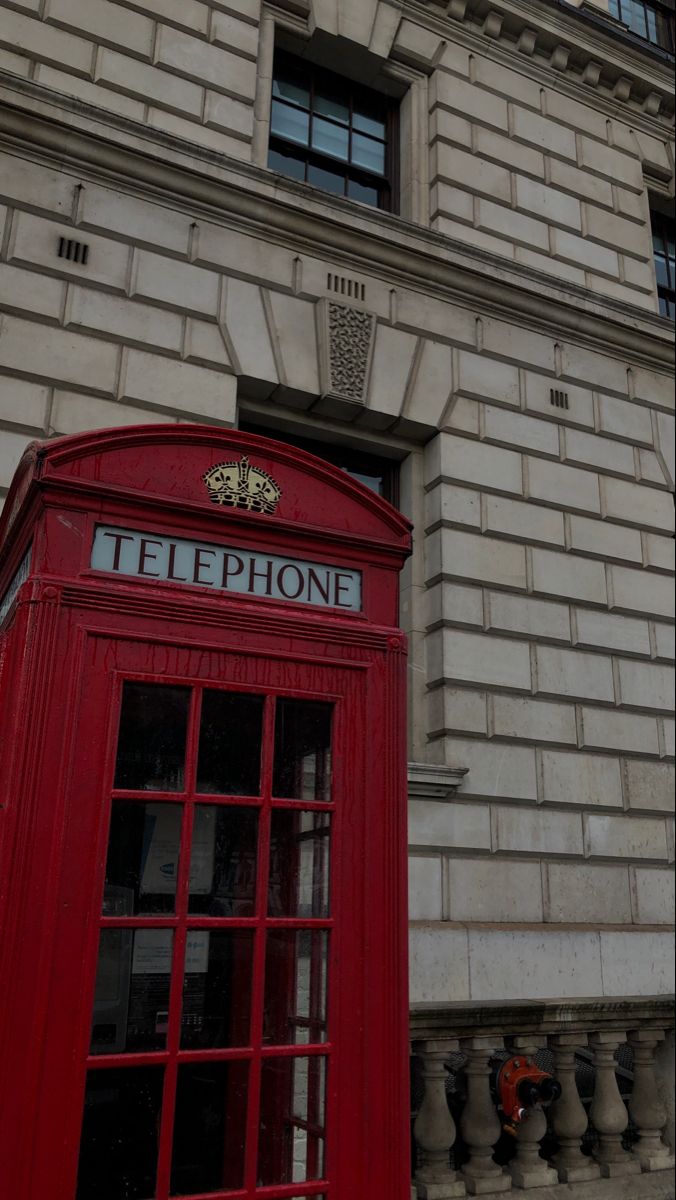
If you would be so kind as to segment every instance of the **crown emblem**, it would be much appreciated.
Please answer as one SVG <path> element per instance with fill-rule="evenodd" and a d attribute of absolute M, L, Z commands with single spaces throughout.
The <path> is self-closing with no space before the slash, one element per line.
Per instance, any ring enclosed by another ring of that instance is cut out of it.
<path fill-rule="evenodd" d="M 222 506 L 241 508 L 254 512 L 267 513 L 274 513 L 281 498 L 281 490 L 272 477 L 260 468 L 251 465 L 249 459 L 245 456 L 239 462 L 221 463 L 211 468 L 203 477 L 213 503 Z"/>

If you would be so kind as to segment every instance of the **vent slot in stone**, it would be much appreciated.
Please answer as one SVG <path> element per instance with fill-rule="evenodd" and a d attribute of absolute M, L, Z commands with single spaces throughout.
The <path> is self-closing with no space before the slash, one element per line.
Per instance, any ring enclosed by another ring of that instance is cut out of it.
<path fill-rule="evenodd" d="M 365 285 L 355 280 L 329 272 L 327 279 L 327 286 L 328 290 L 345 297 L 351 299 L 364 302 L 366 295 Z"/>
<path fill-rule="evenodd" d="M 559 390 L 551 389 L 550 392 L 550 401 L 553 406 L 563 409 L 569 409 L 569 398 L 567 393 Z"/>
<path fill-rule="evenodd" d="M 89 246 L 76 240 L 59 237 L 58 255 L 59 257 L 83 266 L 87 264 L 89 253 Z"/>

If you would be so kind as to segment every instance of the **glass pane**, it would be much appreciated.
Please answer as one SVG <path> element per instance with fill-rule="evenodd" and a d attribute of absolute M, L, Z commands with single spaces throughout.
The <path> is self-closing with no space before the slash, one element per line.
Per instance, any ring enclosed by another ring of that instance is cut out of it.
<path fill-rule="evenodd" d="M 666 259 L 660 255 L 655 255 L 655 268 L 658 285 L 668 287 L 668 275 Z"/>
<path fill-rule="evenodd" d="M 158 1148 L 158 1138 L 164 1074 L 162 1067 L 96 1070 L 88 1072 L 84 1110 L 76 1200 L 150 1200 L 156 1195 L 155 1182 Z"/>
<path fill-rule="evenodd" d="M 183 791 L 184 786 L 184 767 L 190 690 L 186 688 L 128 682 L 124 684 L 118 742 L 115 782 L 115 788 L 133 790 Z"/>
<path fill-rule="evenodd" d="M 259 1154 L 259 1183 L 263 1186 L 270 1186 L 310 1182 L 324 1177 L 324 1119 L 326 1080 L 326 1060 L 322 1057 L 310 1058 L 266 1059 L 262 1067 L 261 1115 L 261 1136 Z"/>
<path fill-rule="evenodd" d="M 313 118 L 312 143 L 313 149 L 347 161 L 349 154 L 349 129 L 334 124 L 319 117 Z"/>
<path fill-rule="evenodd" d="M 298 82 L 294 82 L 288 78 L 283 78 L 278 75 L 273 81 L 273 97 L 281 99 L 300 106 L 306 109 L 309 109 L 309 88 Z"/>
<path fill-rule="evenodd" d="M 384 141 L 386 137 L 386 127 L 384 119 L 362 112 L 355 111 L 353 118 L 353 127 L 356 131 Z"/>
<path fill-rule="evenodd" d="M 171 1180 L 171 1194 L 190 1195 L 214 1191 L 240 1189 L 244 1184 L 245 1146 L 249 1067 L 245 1062 L 213 1062 L 180 1065 L 178 1072 Z"/>
<path fill-rule="evenodd" d="M 165 929 L 103 929 L 100 936 L 91 1041 L 92 1055 L 161 1050 L 165 1048 L 167 1035 L 173 932 Z"/>
<path fill-rule="evenodd" d="M 203 694 L 200 734 L 197 791 L 205 793 L 214 793 L 244 796 L 257 796 L 260 790 L 260 767 L 264 697 L 207 690 Z"/>
<path fill-rule="evenodd" d="M 308 145 L 309 135 L 309 113 L 291 107 L 279 101 L 273 101 L 271 119 L 271 133 L 290 141 L 304 145 Z"/>
<path fill-rule="evenodd" d="M 250 1025 L 254 933 L 247 931 L 193 930 L 188 932 L 181 1027 L 181 1049 L 225 1048 L 249 1045 Z"/>
<path fill-rule="evenodd" d="M 655 44 L 659 44 L 659 37 L 656 11 L 649 8 L 646 11 L 648 30 L 648 34 L 649 40 Z"/>
<path fill-rule="evenodd" d="M 275 810 L 272 815 L 271 848 L 268 913 L 272 917 L 326 919 L 330 914 L 330 815 L 320 812 L 287 811 Z"/>
<path fill-rule="evenodd" d="M 320 1044 L 326 1041 L 328 952 L 329 934 L 322 932 L 282 930 L 268 932 L 266 956 L 266 972 L 264 1040 L 269 1045 L 299 1045 Z"/>
<path fill-rule="evenodd" d="M 332 705 L 328 703 L 279 699 L 276 708 L 274 773 L 273 790 L 276 797 L 328 803 L 331 798 L 331 741 Z"/>
<path fill-rule="evenodd" d="M 615 18 L 620 19 L 620 11 L 619 0 L 610 0 L 609 7 L 610 12 Z"/>
<path fill-rule="evenodd" d="M 356 165 L 375 173 L 383 175 L 385 171 L 385 148 L 384 144 L 362 135 L 354 133 L 352 140 L 352 152 L 351 161 Z"/>
<path fill-rule="evenodd" d="M 215 917 L 249 917 L 255 915 L 258 830 L 258 810 L 228 806 L 198 805 L 195 809 L 191 860 L 189 906 L 189 913 Z"/>
<path fill-rule="evenodd" d="M 349 109 L 348 105 L 336 96 L 331 97 L 327 94 L 322 95 L 315 95 L 314 102 L 314 112 L 330 118 L 335 121 L 345 125 L 349 125 Z"/>
<path fill-rule="evenodd" d="M 290 150 L 286 152 L 271 148 L 269 152 L 268 161 L 268 166 L 271 170 L 292 178 L 302 181 L 305 179 L 305 159 L 296 155 Z"/>
<path fill-rule="evenodd" d="M 368 186 L 354 179 L 348 180 L 348 196 L 352 199 L 368 204 L 374 207 L 378 207 L 380 200 L 380 193 L 378 188 L 374 186 Z M 355 478 L 361 478 L 356 473 L 351 472 Z M 375 488 L 373 484 L 367 481 L 367 485 Z"/>
<path fill-rule="evenodd" d="M 112 807 L 103 904 L 103 916 L 149 915 L 174 913 L 183 805 L 115 801 Z"/>
<path fill-rule="evenodd" d="M 638 0 L 627 0 L 623 5 L 623 20 L 637 35 L 643 38 L 647 38 L 646 14 L 644 4 Z"/>
<path fill-rule="evenodd" d="M 345 195 L 345 174 L 341 171 L 332 171 L 325 167 L 320 167 L 311 163 L 308 166 L 307 181 L 317 187 L 329 192 L 340 195 Z"/>

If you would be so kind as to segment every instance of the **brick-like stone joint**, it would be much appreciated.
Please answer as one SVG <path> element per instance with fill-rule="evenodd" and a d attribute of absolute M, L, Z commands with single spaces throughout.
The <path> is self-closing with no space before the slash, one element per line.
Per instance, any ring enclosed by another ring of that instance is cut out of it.
<path fill-rule="evenodd" d="M 374 349 L 376 317 L 364 310 L 325 300 L 319 302 L 320 353 L 322 397 L 321 411 L 331 411 L 332 415 L 352 417 L 355 409 L 366 407 L 371 363 Z"/>
<path fill-rule="evenodd" d="M 664 1143 L 662 1135 L 667 1123 L 667 1111 L 660 1098 L 656 1074 L 655 1052 L 666 1036 L 664 1031 L 656 1029 L 644 1029 L 630 1032 L 627 1039 L 634 1053 L 634 1084 L 629 1104 L 629 1112 L 637 1128 L 640 1139 L 634 1151 L 644 1171 L 673 1169 L 675 1160 L 668 1146 Z"/>
<path fill-rule="evenodd" d="M 459 1048 L 457 1040 L 445 1039 L 414 1044 L 414 1051 L 422 1057 L 425 1090 L 422 1104 L 414 1128 L 414 1133 L 419 1152 L 420 1165 L 416 1173 L 417 1193 L 418 1200 L 451 1200 L 466 1196 L 466 1188 L 450 1165 L 450 1153 L 457 1137 L 456 1127 L 448 1105 L 446 1090 L 447 1069 L 445 1064 L 449 1054 Z"/>

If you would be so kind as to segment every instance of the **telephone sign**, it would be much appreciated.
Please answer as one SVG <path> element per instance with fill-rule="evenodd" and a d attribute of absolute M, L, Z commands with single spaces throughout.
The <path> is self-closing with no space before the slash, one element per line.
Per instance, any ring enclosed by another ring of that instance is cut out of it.
<path fill-rule="evenodd" d="M 305 453 L 254 435 L 197 426 L 120 428 L 32 445 L 23 457 L 0 526 L 0 1193 L 25 1200 L 409 1200 L 406 914 L 405 641 L 397 626 L 398 574 L 410 550 L 410 526 L 392 507 L 338 470 Z"/>
<path fill-rule="evenodd" d="M 243 548 L 234 549 L 216 544 L 199 543 L 193 540 L 163 537 L 154 533 L 97 526 L 91 556 L 91 568 L 112 573 L 182 584 L 195 584 L 236 593 L 345 609 L 357 612 L 361 610 L 361 572 L 318 563 L 306 562 Z"/>

